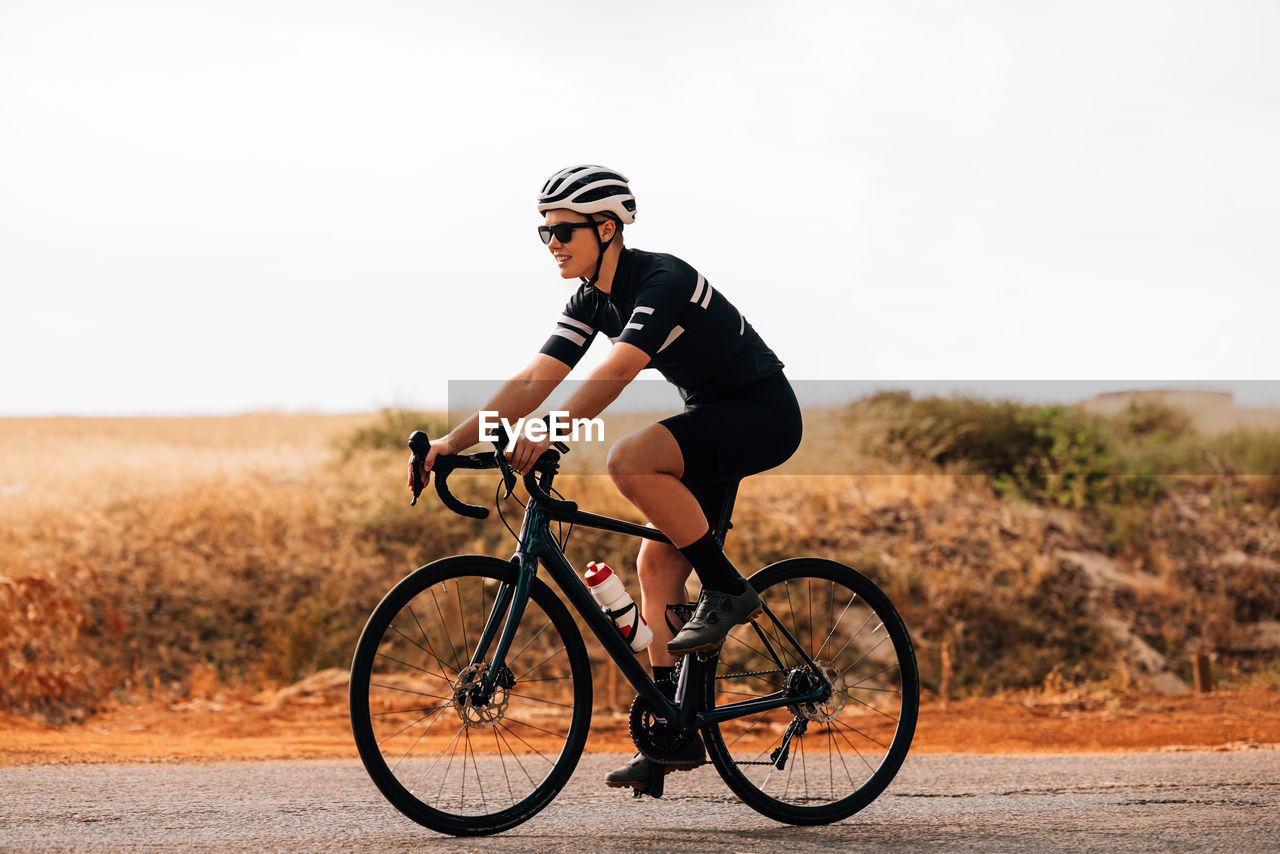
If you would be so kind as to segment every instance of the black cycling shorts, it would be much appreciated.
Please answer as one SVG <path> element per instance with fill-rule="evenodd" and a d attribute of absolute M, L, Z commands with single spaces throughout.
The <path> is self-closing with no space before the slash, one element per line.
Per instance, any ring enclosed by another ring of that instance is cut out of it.
<path fill-rule="evenodd" d="M 799 446 L 802 433 L 801 412 L 793 390 L 782 370 L 729 393 L 724 399 L 687 406 L 684 412 L 659 421 L 673 436 L 680 447 L 684 463 L 682 481 L 698 499 L 710 524 L 715 528 L 729 486 L 744 477 L 776 467 L 789 458 Z"/>

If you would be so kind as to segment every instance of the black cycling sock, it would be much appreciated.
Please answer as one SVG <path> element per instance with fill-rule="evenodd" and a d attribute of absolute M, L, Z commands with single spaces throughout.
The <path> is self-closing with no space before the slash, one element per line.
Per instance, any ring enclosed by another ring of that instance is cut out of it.
<path fill-rule="evenodd" d="M 744 579 L 728 559 L 709 529 L 700 539 L 678 550 L 692 563 L 704 588 L 736 596 L 746 591 Z"/>
<path fill-rule="evenodd" d="M 652 666 L 653 680 L 656 686 L 661 693 L 669 699 L 674 699 L 677 686 L 674 676 L 675 670 L 674 666 L 656 666 Z"/>

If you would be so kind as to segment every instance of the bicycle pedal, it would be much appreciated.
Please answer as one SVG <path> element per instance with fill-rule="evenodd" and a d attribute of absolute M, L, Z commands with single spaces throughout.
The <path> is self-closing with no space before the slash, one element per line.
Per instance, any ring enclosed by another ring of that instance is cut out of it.
<path fill-rule="evenodd" d="M 664 785 L 665 777 L 668 772 L 667 767 L 655 762 L 649 762 L 649 778 L 648 785 L 642 788 L 637 788 L 633 793 L 634 798 L 646 795 L 656 798 L 662 798 L 664 791 Z"/>

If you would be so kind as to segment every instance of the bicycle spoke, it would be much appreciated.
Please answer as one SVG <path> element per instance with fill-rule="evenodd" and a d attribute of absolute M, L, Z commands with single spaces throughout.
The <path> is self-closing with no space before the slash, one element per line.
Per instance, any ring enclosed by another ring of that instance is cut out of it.
<path fill-rule="evenodd" d="M 833 747 L 832 742 L 831 727 L 824 727 L 824 731 L 827 737 L 828 771 L 829 792 L 831 800 L 835 800 L 833 757 L 832 758 Z"/>
<path fill-rule="evenodd" d="M 500 737 L 501 741 L 507 745 L 508 752 L 515 758 L 517 764 L 531 785 L 536 785 L 537 781 L 534 780 L 521 760 L 518 754 L 511 746 L 505 735 L 502 735 L 499 727 L 494 727 L 493 730 L 496 735 Z"/>
<path fill-rule="evenodd" d="M 807 579 L 808 618 L 810 642 L 808 649 L 813 651 L 814 647 L 814 631 L 813 608 L 812 578 Z M 798 641 L 800 635 L 796 635 Z"/>
<path fill-rule="evenodd" d="M 840 618 L 831 623 L 831 627 L 821 647 L 814 656 L 815 660 L 820 658 L 828 643 L 851 606 L 857 598 L 857 594 L 855 592 L 849 599 L 841 613 Z M 834 582 L 832 582 L 833 589 L 832 598 L 832 602 L 834 606 Z"/>
<path fill-rule="evenodd" d="M 564 647 L 560 647 L 541 661 L 531 667 L 519 676 L 516 677 L 516 683 L 520 682 L 528 673 L 532 672 L 545 664 L 554 658 L 565 652 Z"/>
<path fill-rule="evenodd" d="M 840 757 L 842 767 L 851 786 L 856 787 L 856 784 L 845 760 L 843 751 L 840 749 L 839 742 L 835 737 L 839 733 L 828 723 L 827 728 L 829 740 L 834 746 L 836 754 Z"/>
<path fill-rule="evenodd" d="M 879 709 L 855 697 L 849 697 L 850 700 L 876 713 L 881 715 L 890 720 L 896 723 L 898 718 Z"/>
<path fill-rule="evenodd" d="M 476 760 L 474 748 L 472 747 L 468 734 L 467 745 L 471 755 L 472 767 L 475 773 L 477 789 L 479 790 L 482 805 L 487 812 L 487 800 L 484 793 L 483 783 Z"/>
<path fill-rule="evenodd" d="M 876 615 L 873 610 L 866 618 L 856 631 L 855 630 L 839 651 L 833 656 L 833 660 L 839 659 L 852 641 L 860 635 L 863 629 Z"/>
<path fill-rule="evenodd" d="M 473 649 L 469 641 L 465 616 L 467 612 L 462 603 L 461 594 L 462 583 L 460 578 L 454 587 L 458 606 L 459 617 L 464 638 L 463 650 L 469 650 Z M 483 595 L 483 585 L 481 585 L 481 590 Z M 468 664 L 472 663 L 468 660 Z"/>
<path fill-rule="evenodd" d="M 857 688 L 864 691 L 891 691 L 895 693 L 901 692 L 893 689 L 863 687 L 864 683 L 881 675 L 898 666 L 894 663 L 885 666 L 880 670 L 863 677 L 857 682 L 850 684 L 848 688 Z"/>
<path fill-rule="evenodd" d="M 744 730 L 735 737 L 727 746 L 731 747 L 738 742 L 740 739 L 757 726 L 763 718 L 771 712 L 767 711 L 762 713 Z"/>
<path fill-rule="evenodd" d="M 843 732 L 833 727 L 833 731 L 846 743 L 863 762 L 867 766 L 868 770 L 874 773 L 875 769 L 858 748 L 849 739 Z M 885 745 L 879 745 L 883 747 Z"/>
<path fill-rule="evenodd" d="M 516 724 L 548 734 L 557 737 L 563 737 L 563 733 L 557 733 L 524 721 L 509 717 L 504 717 L 503 722 L 507 724 Z M 516 732 L 511 733 L 520 739 L 520 737 Z"/>
<path fill-rule="evenodd" d="M 402 665 L 410 669 L 425 673 L 436 678 L 440 678 L 447 682 L 452 682 L 448 678 L 422 667 L 409 663 L 383 652 L 379 651 L 378 656 Z"/>
<path fill-rule="evenodd" d="M 517 699 L 547 704 L 563 708 L 573 709 L 571 704 L 562 703 L 522 694 L 511 697 L 513 701 Z"/>
<path fill-rule="evenodd" d="M 377 683 L 371 683 L 371 687 L 380 688 L 386 690 L 417 695 L 439 700 L 452 701 L 453 697 L 440 696 L 401 687 L 388 685 Z"/>
<path fill-rule="evenodd" d="M 861 731 L 853 727 L 838 721 L 833 721 L 836 725 L 869 741 L 888 751 L 889 747 L 868 734 Z M 857 752 L 857 748 L 850 742 L 850 746 Z M 847 742 L 847 735 L 845 737 Z"/>
<path fill-rule="evenodd" d="M 809 794 L 807 772 L 804 751 L 804 736 L 797 736 L 794 741 L 799 757 L 799 761 L 801 768 L 805 795 L 805 799 L 809 800 Z"/>
<path fill-rule="evenodd" d="M 790 581 L 783 583 L 784 590 L 786 594 L 788 609 L 792 617 L 792 636 L 799 639 L 800 634 L 797 628 L 795 611 L 791 596 Z"/>
<path fill-rule="evenodd" d="M 877 644 L 866 651 L 856 660 L 840 671 L 839 675 L 842 676 L 865 659 L 869 655 L 876 650 L 886 642 L 891 639 L 887 636 L 880 640 Z"/>
<path fill-rule="evenodd" d="M 516 803 L 514 792 L 506 766 L 506 763 L 503 758 L 502 743 L 497 728 L 490 729 L 494 736 L 495 744 L 498 754 L 498 760 L 502 768 L 503 776 L 507 786 L 510 800 L 513 805 Z"/>
<path fill-rule="evenodd" d="M 462 731 L 461 727 L 453 737 L 437 755 L 431 766 L 426 770 L 420 778 L 420 781 L 425 780 L 430 773 L 436 766 L 446 750 L 455 743 Z M 410 745 L 396 765 L 397 768 L 406 759 L 426 734 L 426 728 Z M 414 786 L 411 791 L 417 788 Z"/>
<path fill-rule="evenodd" d="M 456 749 L 450 752 L 449 759 L 443 774 L 441 776 L 441 783 L 435 800 L 436 804 L 440 803 L 445 785 L 448 781 L 449 773 L 452 767 L 453 760 L 456 753 Z M 458 737 L 465 730 L 464 726 L 455 737 L 450 742 L 448 746 L 451 747 L 456 744 Z M 463 779 L 463 787 L 465 791 L 465 773 Z M 424 779 L 428 776 L 424 773 Z"/>
<path fill-rule="evenodd" d="M 450 667 L 435 653 L 425 629 L 422 625 L 414 609 L 410 606 L 408 610 L 424 640 L 426 647 L 419 647 L 432 656 L 441 666 L 442 671 L 447 671 Z M 415 641 L 400 631 L 398 627 L 393 624 L 390 628 L 395 631 L 407 640 L 411 644 L 417 645 Z M 456 667 L 454 672 L 457 672 Z"/>
<path fill-rule="evenodd" d="M 518 651 L 513 654 L 508 655 L 508 665 L 514 664 L 528 647 L 551 625 L 550 621 L 546 621 L 543 625 Z"/>
<path fill-rule="evenodd" d="M 382 717 L 417 712 L 432 712 L 448 707 L 412 707 L 408 708 L 379 712 L 371 712 L 371 717 Z"/>
<path fill-rule="evenodd" d="M 542 677 L 531 679 L 522 679 L 520 683 L 525 684 L 539 682 L 559 681 L 572 680 L 573 677 L 569 675 L 564 676 L 546 677 Z"/>
<path fill-rule="evenodd" d="M 380 744 L 387 742 L 416 725 L 428 717 L 433 717 L 432 721 L 426 724 L 423 731 L 411 745 L 405 755 L 406 756 L 426 733 L 430 728 L 434 722 L 447 707 L 441 707 L 432 715 L 423 715 L 416 720 L 411 722 L 395 732 L 381 740 Z"/>
<path fill-rule="evenodd" d="M 446 638 L 449 642 L 451 651 L 451 656 L 455 671 L 460 673 L 461 669 L 458 665 L 458 652 L 453 642 L 452 635 L 448 628 L 448 623 L 445 619 L 434 589 L 431 589 L 431 595 L 441 622 L 441 626 L 445 629 Z"/>
<path fill-rule="evenodd" d="M 757 698 L 761 696 L 760 692 L 753 692 L 735 691 L 724 688 L 718 689 L 718 693 L 753 698 Z"/>
<path fill-rule="evenodd" d="M 750 644 L 743 640 L 738 636 L 732 635 L 729 639 L 745 647 L 762 660 L 774 663 L 773 657 L 765 653 L 758 650 Z"/>
<path fill-rule="evenodd" d="M 522 722 L 511 719 L 505 719 L 503 723 L 499 725 L 510 735 L 514 737 L 526 746 L 531 751 L 550 765 L 554 766 L 555 763 L 527 741 L 518 733 L 503 724 L 508 723 L 519 723 L 525 726 L 545 732 L 549 732 Z"/>

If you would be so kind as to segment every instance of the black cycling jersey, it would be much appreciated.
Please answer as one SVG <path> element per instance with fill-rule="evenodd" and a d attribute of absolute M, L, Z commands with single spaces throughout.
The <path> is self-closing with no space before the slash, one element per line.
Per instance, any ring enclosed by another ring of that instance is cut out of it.
<path fill-rule="evenodd" d="M 686 403 L 694 404 L 723 399 L 749 383 L 776 373 L 784 366 L 737 309 L 690 265 L 671 255 L 623 248 L 609 294 L 585 282 L 570 298 L 556 327 L 540 351 L 574 367 L 599 331 L 615 342 L 622 341 L 638 347 L 651 357 L 648 366 L 657 369 L 678 388 Z"/>

